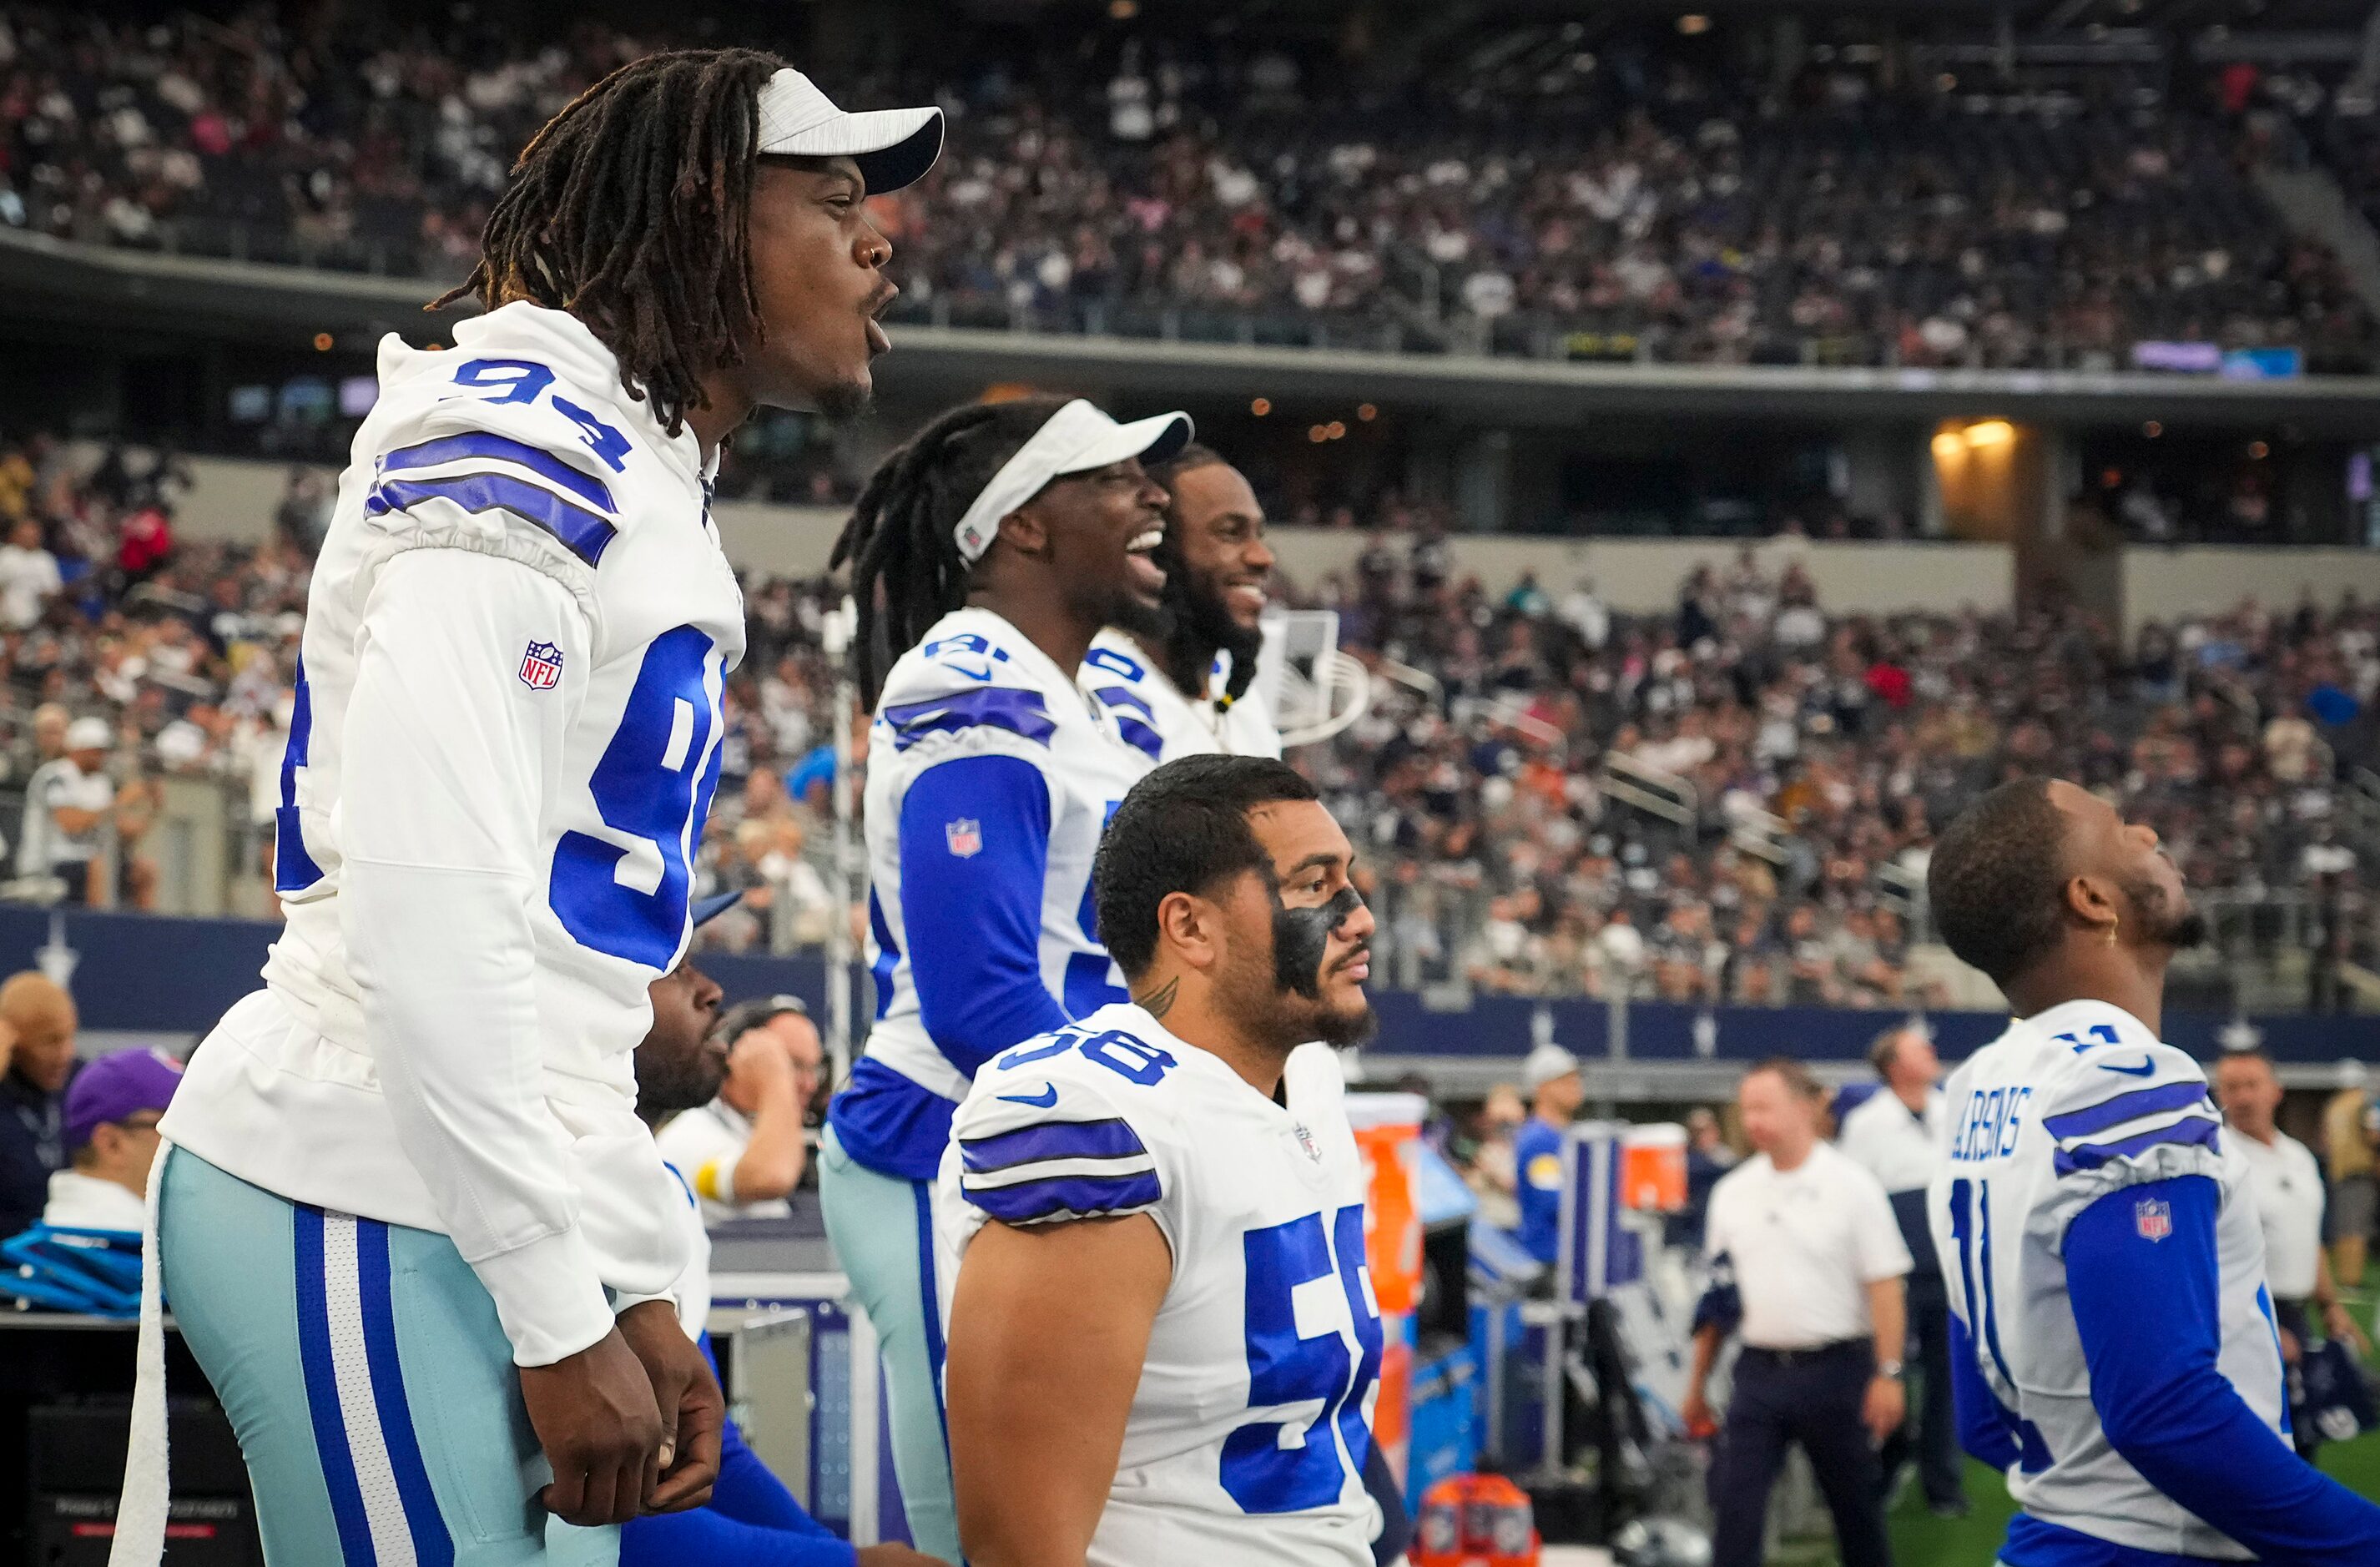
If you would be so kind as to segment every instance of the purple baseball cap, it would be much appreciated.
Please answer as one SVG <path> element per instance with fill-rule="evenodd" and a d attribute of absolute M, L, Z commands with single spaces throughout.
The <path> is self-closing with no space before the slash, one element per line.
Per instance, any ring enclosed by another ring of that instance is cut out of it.
<path fill-rule="evenodd" d="M 166 1109 L 183 1075 L 183 1065 L 160 1050 L 137 1048 L 112 1052 L 91 1062 L 75 1075 L 67 1092 L 64 1114 L 65 1141 L 71 1150 L 88 1143 L 99 1124 L 122 1121 L 140 1111 L 162 1111 Z"/>

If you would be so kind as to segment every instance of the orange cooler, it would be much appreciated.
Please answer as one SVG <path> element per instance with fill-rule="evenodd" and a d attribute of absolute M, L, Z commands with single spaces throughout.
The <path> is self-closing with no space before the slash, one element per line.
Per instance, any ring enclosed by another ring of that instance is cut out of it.
<path fill-rule="evenodd" d="M 1418 1305 L 1423 1271 L 1423 1229 L 1418 1212 L 1416 1170 L 1426 1100 L 1411 1093 L 1349 1093 L 1344 1106 L 1366 1170 L 1366 1260 L 1382 1325 L 1384 1351 L 1372 1424 L 1374 1437 L 1400 1487 L 1405 1483 L 1410 1433 L 1413 1314 Z"/>
<path fill-rule="evenodd" d="M 1672 1123 L 1631 1126 L 1621 1138 L 1621 1203 L 1628 1209 L 1670 1213 L 1683 1209 L 1687 1201 L 1687 1134 L 1682 1126 Z"/>

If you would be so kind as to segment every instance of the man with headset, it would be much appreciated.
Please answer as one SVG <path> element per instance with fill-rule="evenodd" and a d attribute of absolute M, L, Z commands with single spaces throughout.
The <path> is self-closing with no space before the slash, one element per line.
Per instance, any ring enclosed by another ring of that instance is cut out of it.
<path fill-rule="evenodd" d="M 737 1004 L 722 1019 L 717 1035 L 730 1052 L 727 1078 L 711 1102 L 674 1118 L 658 1135 L 662 1157 L 685 1173 L 699 1200 L 707 1225 L 735 1218 L 784 1217 L 789 1211 L 785 1197 L 800 1184 L 808 1166 L 808 1138 L 825 1077 L 822 1043 L 799 998 L 775 995 Z"/>

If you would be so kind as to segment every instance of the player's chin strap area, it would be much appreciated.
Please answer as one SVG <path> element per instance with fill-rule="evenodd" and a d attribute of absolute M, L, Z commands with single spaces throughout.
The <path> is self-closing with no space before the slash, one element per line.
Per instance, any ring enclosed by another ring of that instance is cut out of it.
<path fill-rule="evenodd" d="M 158 1567 L 164 1552 L 170 1498 L 162 1280 L 158 1224 L 160 1194 L 174 1144 L 162 1134 L 146 1188 L 141 1247 L 142 1260 L 135 1387 L 125 1469 L 108 1567 Z"/>

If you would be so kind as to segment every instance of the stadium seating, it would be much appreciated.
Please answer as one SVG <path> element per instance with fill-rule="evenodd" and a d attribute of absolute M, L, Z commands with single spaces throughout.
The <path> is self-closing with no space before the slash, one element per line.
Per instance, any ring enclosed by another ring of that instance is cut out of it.
<path fill-rule="evenodd" d="M 2288 231 L 2240 169 L 2235 127 L 2109 71 L 2087 91 L 2003 82 L 1981 93 L 1945 79 L 1888 91 L 1864 76 L 1814 68 L 1791 90 L 1714 77 L 1641 45 L 1597 55 L 1559 45 L 1550 57 L 1481 40 L 1446 74 L 1386 96 L 1269 52 L 1249 59 L 1184 47 L 998 60 L 957 85 L 912 73 L 848 93 L 858 102 L 935 91 L 954 109 L 953 151 L 929 180 L 886 203 L 911 316 L 952 323 L 1263 343 L 1686 362 L 2124 368 L 2135 341 L 2304 348 L 2317 369 L 2369 370 L 2374 327 L 2328 252 Z M 228 28 L 188 16 L 144 26 L 54 11 L 11 14 L 12 59 L 0 64 L 0 221 L 83 240 L 448 280 L 465 271 L 509 152 L 577 90 L 635 50 L 591 23 L 564 44 L 470 31 L 438 41 L 365 27 L 303 41 L 252 15 Z"/>
<path fill-rule="evenodd" d="M 1525 583 L 1497 600 L 1463 574 L 1460 541 L 1382 531 L 1345 576 L 1284 585 L 1293 601 L 1338 608 L 1343 642 L 1376 667 L 1374 710 L 1335 740 L 1299 751 L 1370 860 L 1387 978 L 1407 990 L 1451 983 L 1516 994 L 1629 993 L 1671 1001 L 1888 1007 L 1930 997 L 1909 955 L 1925 936 L 1920 887 L 1932 834 L 1957 803 L 2013 768 L 2055 771 L 2117 793 L 2171 844 L 2235 955 L 2323 949 L 2286 1004 L 2335 1001 L 2339 964 L 2370 962 L 2371 918 L 2359 862 L 2380 851 L 2380 741 L 2371 706 L 2380 685 L 2380 605 L 2253 606 L 2174 626 L 2148 625 L 2129 647 L 2080 615 L 1828 617 L 1798 571 L 1769 576 L 1748 554 L 1684 582 L 1674 615 L 1614 615 L 1582 587 Z M 35 517 L 70 579 L 36 626 L 0 640 L 10 776 L 20 784 L 36 760 L 30 710 L 45 699 L 117 716 L 131 771 L 225 780 L 262 853 L 270 836 L 313 514 L 297 491 L 264 549 L 188 544 L 155 573 L 128 573 L 118 552 L 122 518 L 175 491 L 173 472 L 115 458 L 83 473 L 55 445 L 0 449 L 0 524 Z M 837 913 L 826 890 L 825 769 L 834 676 L 818 643 L 829 585 L 779 578 L 748 586 L 751 650 L 727 691 L 728 758 L 700 870 L 707 888 L 747 887 L 759 896 L 713 929 L 727 945 L 787 948 L 821 942 Z"/>

